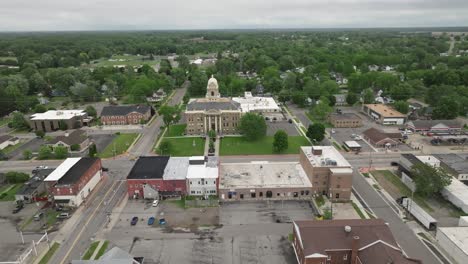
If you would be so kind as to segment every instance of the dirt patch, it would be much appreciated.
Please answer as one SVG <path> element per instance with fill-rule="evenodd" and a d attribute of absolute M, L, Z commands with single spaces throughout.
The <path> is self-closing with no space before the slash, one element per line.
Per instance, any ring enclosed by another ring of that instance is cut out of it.
<path fill-rule="evenodd" d="M 399 198 L 399 197 L 403 196 L 403 195 L 396 186 L 385 178 L 383 174 L 382 174 L 378 171 L 374 171 L 373 170 L 372 175 L 377 181 L 383 189 L 384 189 L 395 199 Z"/>
<path fill-rule="evenodd" d="M 192 232 L 197 232 L 200 227 L 215 227 L 219 226 L 219 207 L 195 208 L 190 208 L 186 209 L 180 208 L 177 204 L 169 202 L 165 202 L 161 204 L 160 213 L 160 217 L 164 217 L 166 221 L 166 228 L 171 229 L 175 232 L 177 230 L 184 229 L 188 229 Z"/>

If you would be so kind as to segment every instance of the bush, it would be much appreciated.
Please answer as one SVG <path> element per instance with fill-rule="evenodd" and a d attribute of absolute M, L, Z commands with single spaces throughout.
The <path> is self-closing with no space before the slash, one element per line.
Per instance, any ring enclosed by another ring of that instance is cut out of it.
<path fill-rule="evenodd" d="M 6 178 L 9 183 L 23 183 L 29 180 L 29 178 L 30 178 L 28 174 L 19 172 L 9 171 L 11 172 L 7 172 L 5 175 Z"/>
<path fill-rule="evenodd" d="M 52 151 L 50 147 L 45 145 L 40 147 L 38 157 L 39 160 L 43 160 L 52 158 Z"/>
<path fill-rule="evenodd" d="M 41 130 L 37 130 L 35 133 L 37 137 L 43 138 L 45 136 L 45 132 Z"/>
<path fill-rule="evenodd" d="M 54 151 L 54 155 L 56 159 L 64 159 L 68 157 L 68 149 L 65 147 L 57 146 L 59 147 L 55 147 Z"/>
<path fill-rule="evenodd" d="M 80 149 L 80 145 L 78 144 L 74 144 L 70 146 L 71 151 L 79 151 Z"/>
<path fill-rule="evenodd" d="M 32 151 L 28 149 L 26 150 L 24 150 L 23 153 L 23 158 L 26 160 L 30 160 L 32 157 Z"/>
<path fill-rule="evenodd" d="M 34 112 L 37 113 L 43 113 L 47 111 L 47 108 L 43 105 L 36 105 L 34 109 Z"/>

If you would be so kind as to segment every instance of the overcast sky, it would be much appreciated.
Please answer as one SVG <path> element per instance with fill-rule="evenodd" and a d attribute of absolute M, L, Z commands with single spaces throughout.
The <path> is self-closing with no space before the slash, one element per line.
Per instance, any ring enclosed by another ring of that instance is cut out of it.
<path fill-rule="evenodd" d="M 0 31 L 45 31 L 68 30 L 123 30 L 178 29 L 233 29 L 256 28 L 280 28 L 381 27 L 421 27 L 444 26 L 468 26 L 468 0 L 276 0 L 124 0 L 0 0 Z"/>

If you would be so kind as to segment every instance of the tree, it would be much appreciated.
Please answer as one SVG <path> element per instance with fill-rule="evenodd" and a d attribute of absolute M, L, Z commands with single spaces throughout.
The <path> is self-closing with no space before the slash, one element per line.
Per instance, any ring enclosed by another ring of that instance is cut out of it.
<path fill-rule="evenodd" d="M 32 157 L 32 151 L 28 149 L 27 149 L 23 151 L 23 158 L 26 160 L 30 160 Z"/>
<path fill-rule="evenodd" d="M 433 111 L 432 116 L 433 119 L 454 119 L 458 116 L 459 110 L 459 106 L 457 100 L 451 97 L 443 96 L 436 105 Z"/>
<path fill-rule="evenodd" d="M 52 158 L 52 151 L 50 147 L 48 146 L 42 145 L 39 150 L 38 157 L 39 160 L 43 160 Z"/>
<path fill-rule="evenodd" d="M 316 123 L 309 125 L 308 129 L 306 133 L 306 136 L 314 142 L 321 142 L 325 137 L 325 126 L 321 123 Z"/>
<path fill-rule="evenodd" d="M 66 130 L 68 129 L 68 125 L 64 120 L 60 120 L 58 123 L 59 125 L 59 129 L 62 130 Z"/>
<path fill-rule="evenodd" d="M 253 113 L 246 113 L 246 114 L 242 116 L 239 123 L 238 128 L 240 132 L 247 140 L 252 141 L 257 140 L 265 136 L 266 134 L 266 123 L 263 117 L 257 114 Z"/>
<path fill-rule="evenodd" d="M 208 133 L 209 137 L 212 139 L 216 138 L 216 131 L 212 130 L 211 129 Z"/>
<path fill-rule="evenodd" d="M 45 132 L 41 130 L 37 130 L 35 133 L 37 137 L 42 138 L 45 136 Z"/>
<path fill-rule="evenodd" d="M 346 97 L 346 101 L 348 105 L 353 105 L 358 101 L 358 97 L 355 93 L 351 92 L 349 92 Z"/>
<path fill-rule="evenodd" d="M 327 98 L 321 97 L 320 100 L 320 102 L 314 106 L 313 107 L 311 111 L 311 114 L 315 116 L 318 120 L 322 120 L 322 121 L 326 119 L 329 113 L 333 112 L 333 108 L 331 107 L 329 102 Z"/>
<path fill-rule="evenodd" d="M 29 180 L 29 174 L 20 172 L 10 171 L 5 174 L 6 179 L 8 183 L 23 183 Z"/>
<path fill-rule="evenodd" d="M 404 114 L 407 114 L 409 111 L 409 104 L 405 101 L 396 101 L 393 106 L 396 110 Z"/>
<path fill-rule="evenodd" d="M 364 104 L 368 104 L 373 103 L 375 99 L 374 97 L 374 93 L 372 89 L 371 88 L 367 88 L 369 89 L 364 90 L 363 95 L 362 94 Z"/>
<path fill-rule="evenodd" d="M 423 197 L 429 197 L 439 192 L 446 186 L 450 185 L 452 180 L 452 176 L 447 173 L 442 167 L 434 167 L 423 163 L 419 163 L 412 166 L 411 173 L 416 186 L 416 193 Z"/>
<path fill-rule="evenodd" d="M 290 95 L 289 91 L 283 90 L 279 93 L 278 97 L 278 101 L 284 104 L 288 101 L 290 100 Z"/>
<path fill-rule="evenodd" d="M 164 105 L 158 110 L 159 115 L 163 116 L 163 121 L 166 127 L 169 129 L 171 124 L 177 123 L 180 119 L 180 112 L 178 108 L 173 106 Z"/>
<path fill-rule="evenodd" d="M 209 151 L 210 153 L 214 153 L 215 151 L 215 147 L 214 142 L 212 138 L 210 138 L 209 145 Z"/>
<path fill-rule="evenodd" d="M 304 107 L 306 102 L 306 94 L 304 92 L 300 91 L 295 91 L 294 93 L 293 91 L 291 98 L 292 98 L 292 102 L 298 106 L 299 107 Z"/>
<path fill-rule="evenodd" d="M 58 146 L 54 148 L 54 155 L 56 159 L 64 159 L 68 157 L 68 149 L 66 147 Z"/>
<path fill-rule="evenodd" d="M 170 142 L 168 141 L 163 140 L 160 144 L 158 150 L 159 154 L 162 155 L 168 155 L 170 153 L 172 146 Z"/>
<path fill-rule="evenodd" d="M 38 104 L 40 105 L 36 105 L 34 109 L 34 112 L 37 113 L 43 113 L 47 111 L 47 109 L 44 105 Z"/>
<path fill-rule="evenodd" d="M 330 95 L 326 98 L 329 100 L 329 106 L 333 107 L 334 105 L 335 107 L 336 101 L 336 97 L 334 95 Z"/>
<path fill-rule="evenodd" d="M 88 154 L 89 157 L 96 157 L 97 153 L 97 148 L 95 144 L 91 144 L 89 147 Z"/>
<path fill-rule="evenodd" d="M 88 116 L 96 117 L 97 116 L 97 112 L 95 108 L 92 106 L 90 105 L 86 107 L 85 112 L 86 112 Z"/>
<path fill-rule="evenodd" d="M 288 147 L 288 134 L 283 130 L 278 130 L 274 135 L 273 147 L 273 151 L 278 153 L 283 151 L 287 149 Z"/>
<path fill-rule="evenodd" d="M 13 128 L 17 130 L 20 130 L 29 129 L 29 126 L 24 116 L 21 112 L 15 112 L 14 114 L 13 112 L 13 117 L 11 123 L 11 128 Z"/>

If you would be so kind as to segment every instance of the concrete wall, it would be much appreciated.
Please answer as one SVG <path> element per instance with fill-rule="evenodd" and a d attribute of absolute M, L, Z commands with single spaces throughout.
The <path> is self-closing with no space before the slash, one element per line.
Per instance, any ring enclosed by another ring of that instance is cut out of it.
<path fill-rule="evenodd" d="M 436 239 L 439 245 L 440 246 L 454 259 L 460 264 L 468 262 L 468 255 L 461 250 L 458 245 L 452 241 L 449 237 L 438 228 L 437 231 L 436 235 Z"/>
<path fill-rule="evenodd" d="M 269 199 L 282 200 L 295 200 L 312 199 L 312 188 L 308 187 L 288 188 L 273 188 L 264 187 L 262 188 L 247 188 L 225 189 L 218 189 L 220 200 L 226 201 L 251 200 L 265 200 Z M 271 197 L 267 196 L 271 193 Z"/>

